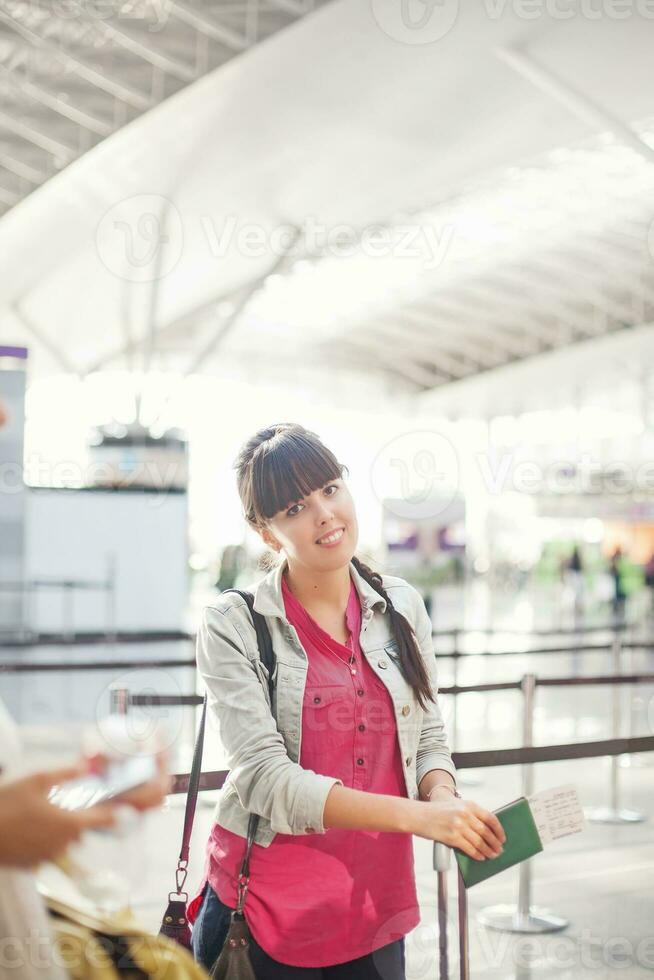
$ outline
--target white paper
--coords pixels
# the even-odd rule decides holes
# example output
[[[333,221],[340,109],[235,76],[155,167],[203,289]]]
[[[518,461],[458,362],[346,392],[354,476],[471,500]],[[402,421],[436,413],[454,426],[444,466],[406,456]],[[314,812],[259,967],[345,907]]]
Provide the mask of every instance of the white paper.
[[[583,811],[576,788],[572,785],[566,785],[552,789],[545,790],[529,796],[528,800],[543,846],[545,846],[555,840],[582,831],[586,825]]]

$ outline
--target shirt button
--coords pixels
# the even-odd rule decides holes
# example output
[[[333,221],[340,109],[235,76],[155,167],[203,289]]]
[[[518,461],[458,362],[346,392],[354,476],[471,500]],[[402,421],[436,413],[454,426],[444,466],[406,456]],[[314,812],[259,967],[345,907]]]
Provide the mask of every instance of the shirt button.
[[[365,725],[363,724],[359,724],[358,726],[358,730],[362,732],[365,730]]]
[[[410,705],[406,704],[402,707],[402,714],[403,716],[407,716],[410,712]]]
[[[304,829],[307,834],[315,833],[315,829],[314,828],[310,826],[306,826]]]
[[[364,690],[362,689],[358,689],[357,691],[357,695],[362,696],[364,695]]]
[[[378,661],[378,666],[383,669],[386,669],[388,665],[387,661],[383,659],[382,659]]]
[[[363,758],[360,758],[356,760],[358,765],[363,765],[364,763],[364,762]]]
[[[315,704],[319,704],[321,701],[321,700],[320,696],[315,696],[313,700]]]
[[[411,756],[407,756],[405,760],[406,766],[409,767],[412,761],[412,757]]]

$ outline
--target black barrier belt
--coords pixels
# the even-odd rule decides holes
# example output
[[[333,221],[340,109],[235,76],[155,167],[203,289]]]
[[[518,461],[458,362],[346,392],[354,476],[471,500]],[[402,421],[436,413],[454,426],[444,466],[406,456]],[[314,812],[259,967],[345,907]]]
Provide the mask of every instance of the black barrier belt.
[[[169,668],[177,667],[196,668],[196,661],[191,659],[175,660],[134,660],[124,661],[117,660],[70,663],[44,662],[15,662],[0,663],[0,674],[7,673],[55,672],[116,670],[118,668],[130,669]]]
[[[592,685],[654,683],[654,672],[644,674],[621,674],[573,677],[536,678],[535,687],[591,686]],[[445,695],[455,695],[467,693],[476,693],[506,690],[521,690],[522,682],[498,682],[478,685],[462,685],[442,686],[438,688],[438,693]]]
[[[558,647],[532,648],[528,649],[491,651],[487,650],[476,652],[452,651],[451,652],[435,651],[437,659],[462,659],[478,657],[498,657],[554,654],[559,655],[565,654],[610,653],[613,649],[612,644],[607,644]],[[626,642],[620,641],[620,650],[654,650],[654,641],[632,641]]]
[[[654,683],[654,673],[638,674],[602,675],[584,677],[566,678],[537,678],[536,683],[536,687],[548,687],[573,686],[619,684]]]
[[[470,752],[454,752],[452,756],[456,769],[484,768],[508,765],[520,765],[533,763],[579,759],[654,751],[654,735],[579,743]],[[222,787],[230,771],[209,771],[202,774],[200,784],[201,790],[216,790]],[[171,795],[187,792],[188,787],[189,773],[172,775]]]
[[[451,755],[457,769],[476,768],[483,768],[508,765],[518,765],[543,762],[568,760],[654,751],[654,736],[637,737],[555,745],[469,752],[455,752]]]
[[[642,620],[629,623],[606,623],[601,625],[591,626],[587,625],[576,628],[561,629],[551,628],[537,628],[530,630],[503,629],[498,627],[478,627],[439,629],[434,631],[433,635],[437,637],[460,637],[472,634],[482,634],[486,636],[500,635],[525,636],[544,636],[553,635],[562,636],[601,632],[608,632],[615,633],[635,629],[644,624]]]
[[[118,631],[114,633],[93,631],[93,632],[20,633],[10,632],[0,632],[0,647],[23,648],[38,646],[61,646],[148,643],[164,642],[195,641],[195,635],[181,631]]]
[[[130,706],[151,707],[160,706],[201,706],[204,702],[204,698],[199,695],[158,695],[154,694],[140,695],[132,695],[126,691],[127,704]]]

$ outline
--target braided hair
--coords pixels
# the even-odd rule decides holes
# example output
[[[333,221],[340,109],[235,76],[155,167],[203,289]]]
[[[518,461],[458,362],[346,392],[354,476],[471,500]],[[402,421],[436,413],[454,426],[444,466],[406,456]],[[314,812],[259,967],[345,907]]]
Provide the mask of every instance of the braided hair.
[[[279,423],[260,430],[243,445],[234,463],[237,474],[237,484],[245,519],[254,530],[258,530],[291,501],[299,499],[326,485],[329,481],[340,478],[347,469],[321,441],[317,435],[298,424],[290,423]],[[353,555],[352,562],[360,575],[386,602],[393,635],[398,645],[399,667],[406,680],[412,687],[421,708],[426,708],[428,700],[435,701],[428,673],[412,626],[403,614],[396,610],[382,582],[382,576],[374,571],[359,558]],[[263,565],[271,568],[279,559],[272,551]]]

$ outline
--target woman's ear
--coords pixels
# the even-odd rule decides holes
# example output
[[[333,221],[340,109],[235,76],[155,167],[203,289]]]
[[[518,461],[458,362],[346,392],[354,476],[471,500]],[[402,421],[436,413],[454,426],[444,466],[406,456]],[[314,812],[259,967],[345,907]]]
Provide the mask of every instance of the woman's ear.
[[[258,532],[266,545],[275,552],[279,552],[281,550],[281,546],[270,530],[265,527],[259,529]]]

